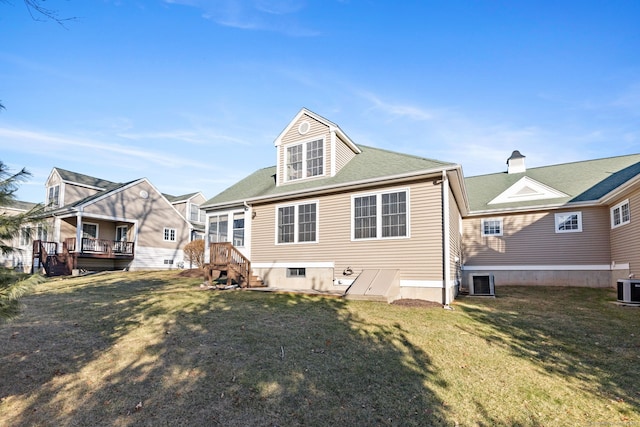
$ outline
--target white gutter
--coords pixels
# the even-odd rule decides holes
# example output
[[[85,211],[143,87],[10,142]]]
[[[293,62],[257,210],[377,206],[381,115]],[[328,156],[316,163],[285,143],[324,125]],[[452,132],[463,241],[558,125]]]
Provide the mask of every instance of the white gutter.
[[[259,197],[235,200],[218,204],[202,205],[201,208],[218,209],[244,204],[244,202],[265,202],[294,197],[299,197],[304,195],[309,196],[317,194],[325,193],[332,190],[339,191],[347,187],[354,188],[365,186],[372,184],[378,184],[396,181],[411,180],[426,176],[433,177],[437,177],[449,171],[455,171],[460,169],[460,165],[456,165],[442,169],[440,168],[419,171],[383,177],[371,178],[365,180],[355,181],[334,185],[318,187],[307,189],[275,194]]]

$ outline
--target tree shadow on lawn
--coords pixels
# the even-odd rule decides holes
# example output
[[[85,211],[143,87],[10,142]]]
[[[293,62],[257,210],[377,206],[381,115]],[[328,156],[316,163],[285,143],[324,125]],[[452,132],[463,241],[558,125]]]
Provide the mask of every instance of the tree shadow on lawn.
[[[194,290],[194,280],[181,287],[151,277],[135,276],[135,281],[126,280],[98,282],[86,287],[76,287],[62,293],[49,292],[27,298],[30,308],[21,319],[0,329],[0,339],[10,344],[0,352],[5,378],[13,378],[0,386],[0,408],[11,409],[7,422],[12,425],[221,425],[229,426],[322,425],[446,425],[443,403],[426,384],[445,386],[423,350],[412,345],[401,325],[377,325],[364,322],[345,308],[347,303],[338,299],[235,291],[217,292]]]
[[[640,366],[638,362],[640,309],[617,306],[611,302],[615,299],[613,291],[605,289],[551,287],[547,288],[503,287],[498,291],[499,297],[495,299],[462,298],[458,302],[459,307],[482,326],[466,331],[481,337],[489,343],[506,347],[516,356],[532,361],[550,375],[579,380],[579,387],[586,392],[615,401],[623,401],[636,408],[640,407],[640,393],[637,385],[640,380]]]

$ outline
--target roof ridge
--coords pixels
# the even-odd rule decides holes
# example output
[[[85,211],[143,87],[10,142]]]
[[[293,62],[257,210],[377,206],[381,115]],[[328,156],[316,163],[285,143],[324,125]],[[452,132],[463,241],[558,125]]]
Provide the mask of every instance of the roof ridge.
[[[526,175],[526,173],[532,170],[536,170],[547,169],[557,167],[565,167],[571,165],[580,164],[595,163],[610,160],[623,158],[627,158],[635,156],[640,156],[640,153],[633,153],[631,154],[612,156],[594,159],[579,160],[567,162],[548,165],[532,167],[527,167],[526,171],[517,173],[511,175]],[[504,175],[509,173],[505,170],[505,171],[470,176],[465,179],[471,178]]]
[[[368,149],[376,150],[397,155],[404,157],[408,157],[413,158],[419,160],[424,160],[428,161],[435,162],[445,165],[446,164],[457,164],[455,163],[422,156],[390,150],[388,149],[359,144],[358,143],[358,147]]]

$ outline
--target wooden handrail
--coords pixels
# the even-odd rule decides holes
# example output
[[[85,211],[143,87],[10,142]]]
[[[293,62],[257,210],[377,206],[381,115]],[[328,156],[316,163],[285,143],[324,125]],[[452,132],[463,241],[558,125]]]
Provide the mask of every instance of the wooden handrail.
[[[227,274],[230,275],[228,270],[232,270],[245,280],[248,286],[250,280],[251,264],[248,258],[246,257],[236,248],[229,242],[210,243],[210,265],[217,269],[223,268],[227,270]]]
[[[111,255],[134,255],[134,246],[133,242],[117,241],[101,239],[85,238],[81,238],[81,243],[79,249],[76,243],[76,238],[67,238],[65,241],[65,246],[69,252],[91,253],[95,253]]]

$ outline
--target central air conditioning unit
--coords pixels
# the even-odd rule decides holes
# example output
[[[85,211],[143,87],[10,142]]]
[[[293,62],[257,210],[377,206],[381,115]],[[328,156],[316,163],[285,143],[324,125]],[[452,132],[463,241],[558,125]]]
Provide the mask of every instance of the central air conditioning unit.
[[[469,295],[480,296],[495,296],[495,292],[494,275],[490,273],[474,273],[469,275]]]
[[[640,304],[640,280],[625,279],[621,279],[617,281],[617,298],[618,302],[637,304]]]

